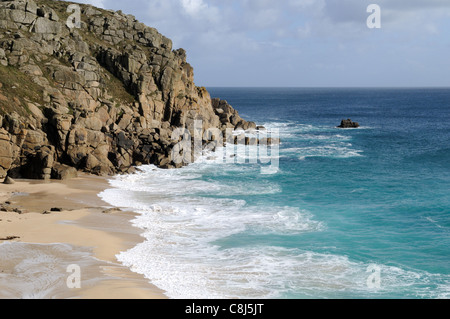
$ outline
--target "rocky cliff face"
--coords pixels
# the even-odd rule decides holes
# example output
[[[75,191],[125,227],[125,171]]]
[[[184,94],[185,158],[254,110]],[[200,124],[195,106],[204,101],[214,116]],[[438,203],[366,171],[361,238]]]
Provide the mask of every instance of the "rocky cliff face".
[[[173,50],[171,41],[156,30],[141,23],[132,16],[117,12],[98,9],[88,5],[81,5],[81,23],[80,27],[69,28],[66,24],[71,12],[67,12],[68,2],[43,0],[18,0],[14,1],[0,1],[0,178],[6,176],[44,179],[73,177],[78,170],[96,174],[107,175],[130,171],[135,165],[154,164],[164,168],[181,167],[171,160],[171,150],[177,142],[171,139],[171,133],[176,128],[183,127],[192,130],[195,120],[202,120],[204,128],[253,128],[255,124],[244,121],[234,109],[224,101],[212,99],[205,88],[196,87],[192,68],[186,60],[186,53],[183,49]]]

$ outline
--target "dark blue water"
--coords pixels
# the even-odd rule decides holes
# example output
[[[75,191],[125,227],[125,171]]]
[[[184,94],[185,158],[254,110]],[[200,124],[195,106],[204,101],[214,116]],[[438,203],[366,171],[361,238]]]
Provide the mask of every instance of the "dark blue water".
[[[238,110],[244,118],[261,123],[279,123],[288,135],[284,138],[281,153],[287,155],[280,158],[281,174],[272,177],[281,185],[282,191],[271,196],[271,202],[300,207],[314,214],[315,219],[326,223],[326,230],[289,238],[281,236],[278,242],[281,246],[329,254],[347,256],[354,262],[373,263],[397,267],[419,273],[437,274],[435,283],[428,282],[430,291],[448,283],[450,272],[450,89],[229,89],[209,88],[211,95],[225,99]],[[361,129],[344,131],[335,129],[342,119],[350,118],[362,125]],[[413,287],[410,291],[390,291],[388,295],[412,298],[415,294]],[[262,199],[254,199],[256,205]],[[420,279],[416,284],[421,287]]]
[[[174,298],[449,298],[450,289],[450,89],[327,89],[209,88],[211,96],[225,99],[239,111],[242,117],[266,126],[271,131],[279,131],[282,142],[279,152],[279,172],[269,175],[261,174],[260,164],[200,162],[179,170],[161,170],[147,166],[140,174],[118,177],[111,183],[115,188],[105,192],[102,198],[122,207],[129,207],[140,213],[135,224],[145,230],[146,242],[120,255],[120,261],[143,274]],[[335,128],[347,117],[359,122],[362,128],[346,130]]]

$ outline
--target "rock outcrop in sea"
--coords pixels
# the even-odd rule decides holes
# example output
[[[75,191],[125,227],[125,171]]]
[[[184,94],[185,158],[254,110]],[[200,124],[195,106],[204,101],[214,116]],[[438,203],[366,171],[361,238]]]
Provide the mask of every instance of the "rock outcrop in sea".
[[[0,1],[0,179],[6,176],[39,179],[63,179],[76,176],[78,171],[102,175],[132,172],[135,166],[151,163],[163,168],[175,168],[183,165],[172,160],[171,151],[176,143],[171,137],[173,130],[182,127],[193,131],[195,120],[202,120],[203,129],[217,128],[223,131],[229,128],[256,129],[255,123],[245,121],[226,101],[211,98],[206,88],[195,86],[193,68],[187,61],[185,49],[172,49],[172,41],[159,33],[156,29],[146,26],[131,15],[97,8],[89,5],[81,5],[81,24],[72,28],[66,24],[72,12],[67,12],[69,2],[44,0],[17,0],[13,1]]]
[[[360,126],[360,124],[356,122],[354,122],[350,119],[346,119],[348,120],[342,120],[340,126],[337,127],[340,128],[346,129],[350,128],[359,128]]]

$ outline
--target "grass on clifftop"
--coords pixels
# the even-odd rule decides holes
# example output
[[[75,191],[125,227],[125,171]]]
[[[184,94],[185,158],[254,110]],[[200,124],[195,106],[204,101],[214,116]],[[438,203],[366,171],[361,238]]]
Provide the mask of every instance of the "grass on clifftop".
[[[30,77],[23,73],[15,67],[0,65],[0,114],[9,114],[15,111],[21,115],[26,115],[30,113],[26,102],[32,102],[42,106],[43,102],[43,92],[41,87],[31,81]]]
[[[72,4],[82,5],[83,4],[72,2],[67,1],[43,0],[36,0],[35,2],[39,5],[45,5],[55,10],[61,20],[67,20],[67,18],[72,14],[69,12],[67,12],[67,7]]]

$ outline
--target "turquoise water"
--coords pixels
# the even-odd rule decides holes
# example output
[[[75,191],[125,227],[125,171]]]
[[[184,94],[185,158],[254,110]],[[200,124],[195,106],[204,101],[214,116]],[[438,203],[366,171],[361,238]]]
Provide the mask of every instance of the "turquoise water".
[[[270,130],[279,130],[281,139],[278,174],[261,175],[260,164],[200,162],[180,170],[165,171],[149,166],[136,175],[118,177],[111,181],[113,187],[102,194],[104,199],[116,205],[132,208],[141,214],[133,223],[145,230],[145,243],[119,255],[119,260],[136,271],[143,274],[174,298],[449,298],[450,291],[450,89],[259,89],[209,88],[211,96],[225,99],[239,111],[242,117],[266,126]],[[343,118],[351,118],[362,125],[361,129],[342,130],[335,128]],[[366,281],[374,275],[372,268],[376,270],[379,285],[372,285]]]

